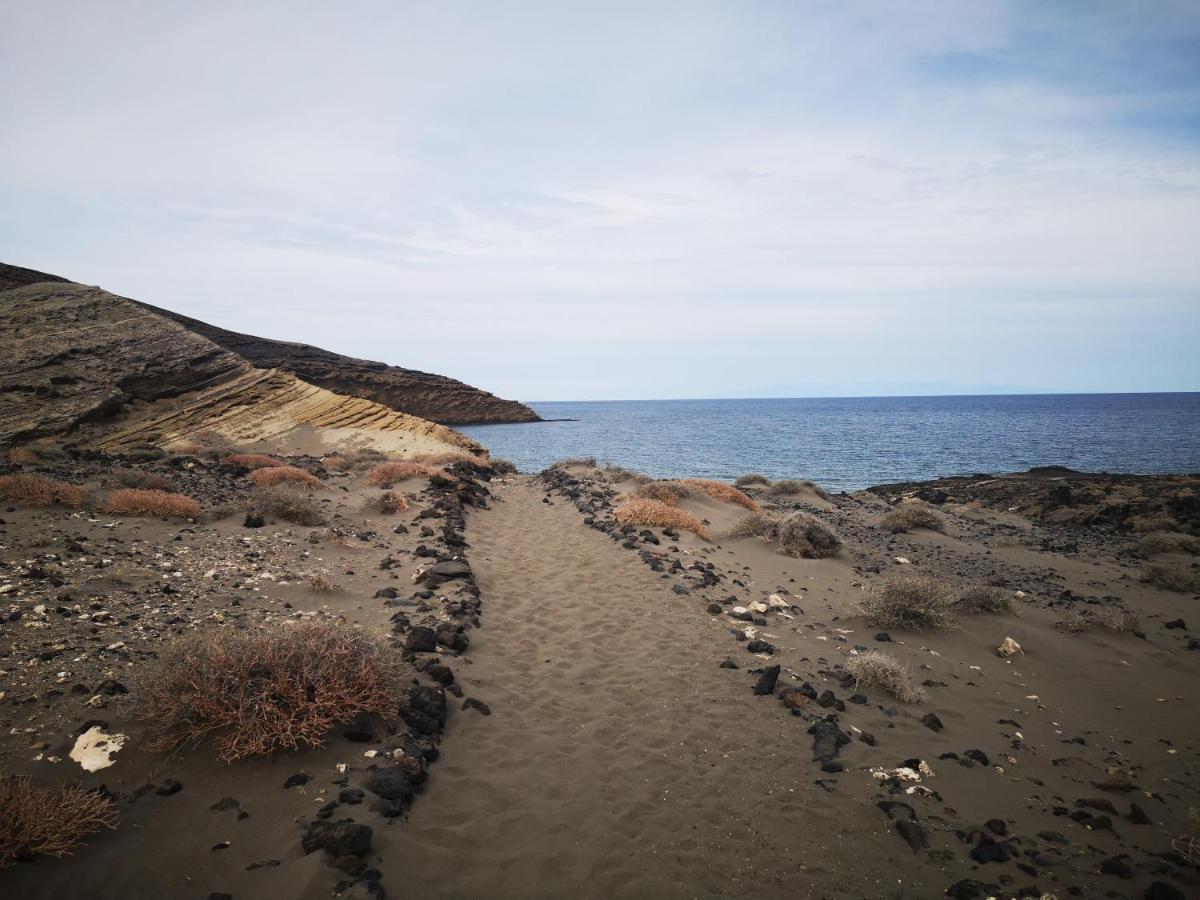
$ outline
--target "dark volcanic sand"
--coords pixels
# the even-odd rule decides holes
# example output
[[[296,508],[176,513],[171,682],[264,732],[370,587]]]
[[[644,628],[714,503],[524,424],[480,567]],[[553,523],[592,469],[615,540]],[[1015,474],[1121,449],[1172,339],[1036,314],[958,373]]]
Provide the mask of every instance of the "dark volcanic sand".
[[[793,560],[754,540],[720,537],[744,510],[706,498],[682,504],[711,522],[714,540],[606,534],[583,520],[608,528],[611,487],[574,468],[551,484],[524,476],[493,480],[489,509],[467,511],[466,548],[481,593],[484,622],[461,657],[444,653],[465,696],[484,701],[490,716],[449,697],[451,714],[424,791],[404,817],[388,820],[367,801],[333,811],[374,828],[373,850],[365,855],[389,896],[476,897],[916,897],[1038,894],[1142,897],[1156,880],[1187,896],[1200,890],[1200,874],[1171,845],[1194,828],[1187,811],[1200,805],[1195,702],[1200,675],[1196,597],[1143,584],[1134,533],[994,509],[974,497],[949,498],[940,508],[947,531],[891,535],[877,524],[888,503],[868,492],[826,500],[809,492],[782,502],[811,511],[841,534],[847,545],[831,560]],[[4,770],[50,783],[81,778],[67,754],[78,726],[96,718],[130,737],[113,766],[81,779],[117,792],[123,821],[68,859],[26,862],[0,873],[0,891],[21,897],[324,897],[347,876],[299,846],[305,823],[347,783],[362,786],[371,750],[392,747],[394,722],[378,722],[372,742],[355,743],[335,733],[319,751],[223,766],[203,747],[163,757],[145,752],[136,711],[139,662],[172,630],[305,613],[340,615],[387,635],[399,606],[373,596],[387,585],[410,597],[418,542],[447,553],[437,540],[417,534],[428,498],[393,518],[362,510],[370,490],[352,476],[332,480],[327,495],[339,534],[280,523],[244,530],[239,516],[201,526],[78,516],[59,510],[4,512],[0,604],[25,614],[0,626]],[[963,615],[953,633],[891,633],[882,644],[857,607],[883,575],[911,570],[965,584],[1004,580],[1006,590],[1025,592],[1012,615]],[[841,667],[862,648],[883,648],[909,664],[930,694],[926,703],[902,705],[873,687],[858,704]],[[1073,611],[1121,606],[1140,612],[1139,634],[1056,628]],[[791,711],[773,694],[754,695],[759,670],[778,665],[776,692],[808,683],[830,706],[811,699]],[[98,597],[114,621],[83,622],[54,612],[64,591],[85,608]],[[933,771],[917,784],[878,779],[871,773],[920,761]],[[774,594],[785,602],[751,624],[728,613]],[[120,680],[130,691],[89,707],[91,692],[105,677]],[[814,761],[814,730],[850,741]],[[131,797],[139,785],[181,781],[178,794]],[[749,626],[774,652],[753,654],[733,633]],[[318,593],[303,580],[316,569],[328,573],[341,589]],[[1026,653],[1005,661],[994,650],[1008,636]],[[211,806],[232,796],[249,817]],[[303,770],[311,780],[285,790],[285,779]],[[54,569],[61,586],[28,572]]]

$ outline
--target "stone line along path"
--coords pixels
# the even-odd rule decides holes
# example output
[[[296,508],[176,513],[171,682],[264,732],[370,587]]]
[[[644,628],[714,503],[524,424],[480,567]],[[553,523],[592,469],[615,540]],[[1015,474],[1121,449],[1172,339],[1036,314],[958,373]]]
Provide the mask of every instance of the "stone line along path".
[[[552,498],[532,479],[518,478],[498,487],[491,509],[472,513],[468,526],[469,554],[484,598],[484,627],[473,635],[469,658],[453,665],[466,694],[487,702],[492,715],[459,709],[428,788],[408,820],[376,832],[388,894],[401,897],[842,897],[903,896],[887,873],[899,842],[883,830],[867,797],[851,798],[819,785],[805,723],[786,715],[774,698],[752,697],[750,675],[717,668],[731,648],[727,635],[690,598],[673,595],[666,582],[605,536],[585,526],[569,501]],[[750,654],[743,654],[744,669],[758,664]]]

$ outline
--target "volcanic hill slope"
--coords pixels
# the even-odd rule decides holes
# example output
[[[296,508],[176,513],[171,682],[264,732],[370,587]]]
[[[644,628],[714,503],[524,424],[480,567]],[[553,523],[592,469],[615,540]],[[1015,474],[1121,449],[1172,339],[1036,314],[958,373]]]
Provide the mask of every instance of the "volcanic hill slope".
[[[452,447],[474,450],[479,445],[445,426],[394,410],[368,399],[335,393],[279,370],[255,368],[249,361],[135,302],[96,288],[57,280],[33,281],[41,274],[9,267],[0,272],[0,284],[11,286],[0,294],[0,441],[11,442],[65,435],[101,448],[116,449],[142,444],[174,447],[211,432],[237,444],[268,443],[284,449],[317,443],[326,448],[344,444],[368,445],[390,453],[434,452]]]

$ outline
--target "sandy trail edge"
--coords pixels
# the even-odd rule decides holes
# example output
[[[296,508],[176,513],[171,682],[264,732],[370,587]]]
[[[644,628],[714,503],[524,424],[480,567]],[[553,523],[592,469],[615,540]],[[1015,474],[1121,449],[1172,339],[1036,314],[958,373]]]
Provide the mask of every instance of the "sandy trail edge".
[[[533,480],[519,479],[500,489],[492,510],[472,514],[468,531],[472,560],[485,601],[485,626],[472,641],[473,666],[456,666],[467,694],[490,703],[492,716],[463,711],[425,796],[405,823],[378,835],[386,885],[404,896],[454,897],[645,896],[876,896],[897,880],[883,875],[896,850],[894,837],[854,825],[854,843],[847,827],[855,816],[813,783],[810,742],[802,722],[758,708],[774,698],[752,698],[748,681],[715,678],[725,642],[716,640],[715,627],[634,558],[585,525],[567,502],[543,503],[543,492]],[[757,662],[744,653],[743,666]]]

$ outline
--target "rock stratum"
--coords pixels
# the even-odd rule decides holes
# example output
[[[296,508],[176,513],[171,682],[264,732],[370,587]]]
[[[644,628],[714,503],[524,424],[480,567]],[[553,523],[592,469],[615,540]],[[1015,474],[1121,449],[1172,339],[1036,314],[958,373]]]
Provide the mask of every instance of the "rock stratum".
[[[532,409],[516,401],[506,400],[452,378],[346,356],[305,344],[278,341],[229,331],[170,311],[147,306],[151,310],[177,322],[189,330],[237,354],[257,367],[278,369],[292,374],[306,382],[340,393],[362,397],[393,409],[446,425],[535,422],[541,419]]]
[[[280,447],[360,445],[399,454],[433,452],[452,447],[478,451],[479,444],[442,424],[401,412],[365,397],[341,393],[304,381],[289,371],[261,367],[149,307],[104,291],[18,267],[2,266],[0,276],[0,442],[69,436],[109,450],[144,444],[174,447],[212,433],[239,444],[266,443]]]

